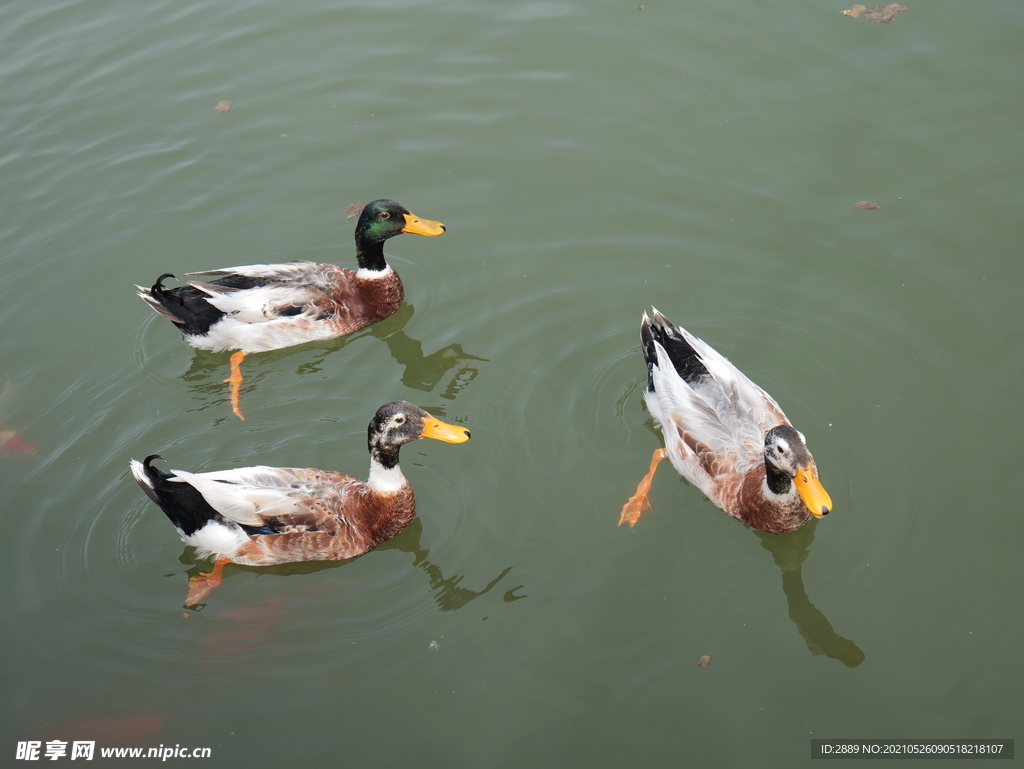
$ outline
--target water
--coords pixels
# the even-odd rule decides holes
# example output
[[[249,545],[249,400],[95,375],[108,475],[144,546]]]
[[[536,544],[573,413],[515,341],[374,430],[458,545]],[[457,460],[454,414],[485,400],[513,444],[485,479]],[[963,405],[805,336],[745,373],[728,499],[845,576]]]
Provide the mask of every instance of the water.
[[[1017,2],[913,4],[890,25],[843,17],[838,6],[783,1],[714,3],[440,2],[15,2],[0,8],[0,240],[2,349],[0,423],[38,451],[0,456],[6,527],[4,745],[65,737],[118,745],[210,747],[218,766],[308,765],[535,766],[593,765],[804,766],[814,737],[1018,737],[1020,715],[1020,382],[1024,367],[1019,240],[1024,9]],[[417,523],[390,543],[352,562],[229,570],[203,611],[183,610],[188,575],[205,569],[126,474],[128,459],[160,451],[175,466],[198,471],[257,463],[366,472],[365,426],[379,404],[402,397],[474,431],[470,444],[415,443],[401,457],[419,498]],[[660,440],[642,404],[638,319],[652,305],[709,342],[775,396],[811,445],[835,513],[781,544],[727,518],[665,466],[656,478],[649,511],[632,531],[614,525]],[[346,339],[247,358],[243,423],[229,415],[226,355],[194,351],[132,294],[161,274],[303,258],[353,264],[348,204],[387,196],[449,228],[442,238],[398,237],[386,249],[407,287],[407,306],[393,318]]]

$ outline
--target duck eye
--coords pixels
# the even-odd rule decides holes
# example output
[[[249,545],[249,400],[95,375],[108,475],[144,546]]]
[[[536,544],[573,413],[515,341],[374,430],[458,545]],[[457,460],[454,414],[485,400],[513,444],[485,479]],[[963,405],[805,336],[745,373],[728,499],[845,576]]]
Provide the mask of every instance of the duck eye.
[[[390,213],[386,211],[381,213],[379,218],[385,220],[390,218]]]
[[[403,424],[405,421],[405,417],[400,415],[399,415],[395,417],[395,423],[398,424]]]

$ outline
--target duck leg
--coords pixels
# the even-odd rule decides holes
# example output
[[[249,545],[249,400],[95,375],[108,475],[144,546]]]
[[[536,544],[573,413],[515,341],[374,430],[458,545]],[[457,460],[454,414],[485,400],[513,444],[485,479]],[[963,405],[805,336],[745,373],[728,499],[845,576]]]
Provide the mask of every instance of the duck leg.
[[[222,582],[224,566],[231,562],[228,558],[221,557],[217,559],[212,570],[209,574],[201,574],[191,577],[189,581],[189,592],[185,603],[185,607],[191,607],[201,603],[210,592]]]
[[[660,462],[668,456],[665,448],[656,450],[653,454],[649,471],[643,478],[639,484],[636,492],[623,507],[620,517],[619,525],[625,522],[629,523],[630,527],[634,526],[643,511],[651,508],[648,498],[656,468]]]
[[[244,417],[241,412],[239,403],[240,397],[240,389],[243,379],[240,368],[240,365],[246,354],[241,351],[235,351],[230,358],[230,376],[223,381],[230,385],[230,397],[233,413],[244,422]]]

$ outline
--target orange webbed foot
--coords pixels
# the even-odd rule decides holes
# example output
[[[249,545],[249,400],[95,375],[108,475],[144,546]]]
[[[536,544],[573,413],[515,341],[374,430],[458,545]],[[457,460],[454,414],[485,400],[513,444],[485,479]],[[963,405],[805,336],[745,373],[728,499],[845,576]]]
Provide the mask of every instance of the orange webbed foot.
[[[209,574],[201,574],[191,577],[189,581],[189,592],[185,603],[185,607],[193,607],[201,603],[211,591],[222,582],[224,566],[231,562],[226,558],[218,558]]]
[[[630,527],[634,526],[643,511],[651,508],[648,497],[658,463],[667,457],[667,451],[663,448],[655,451],[652,457],[650,468],[638,485],[636,493],[632,496],[622,508],[619,524],[628,523]]]
[[[231,355],[230,362],[230,376],[223,381],[230,385],[230,398],[233,412],[240,420],[244,421],[244,417],[240,409],[240,389],[243,379],[240,368],[241,363],[247,353],[241,351],[237,351]]]

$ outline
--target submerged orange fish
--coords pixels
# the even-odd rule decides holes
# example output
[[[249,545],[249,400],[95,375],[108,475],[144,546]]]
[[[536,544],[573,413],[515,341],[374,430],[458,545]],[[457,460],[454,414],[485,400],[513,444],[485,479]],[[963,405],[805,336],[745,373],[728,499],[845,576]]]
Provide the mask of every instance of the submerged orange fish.
[[[25,454],[34,458],[38,458],[38,454],[33,443],[27,442],[21,439],[16,432],[6,427],[0,426],[0,451],[15,452]]]

